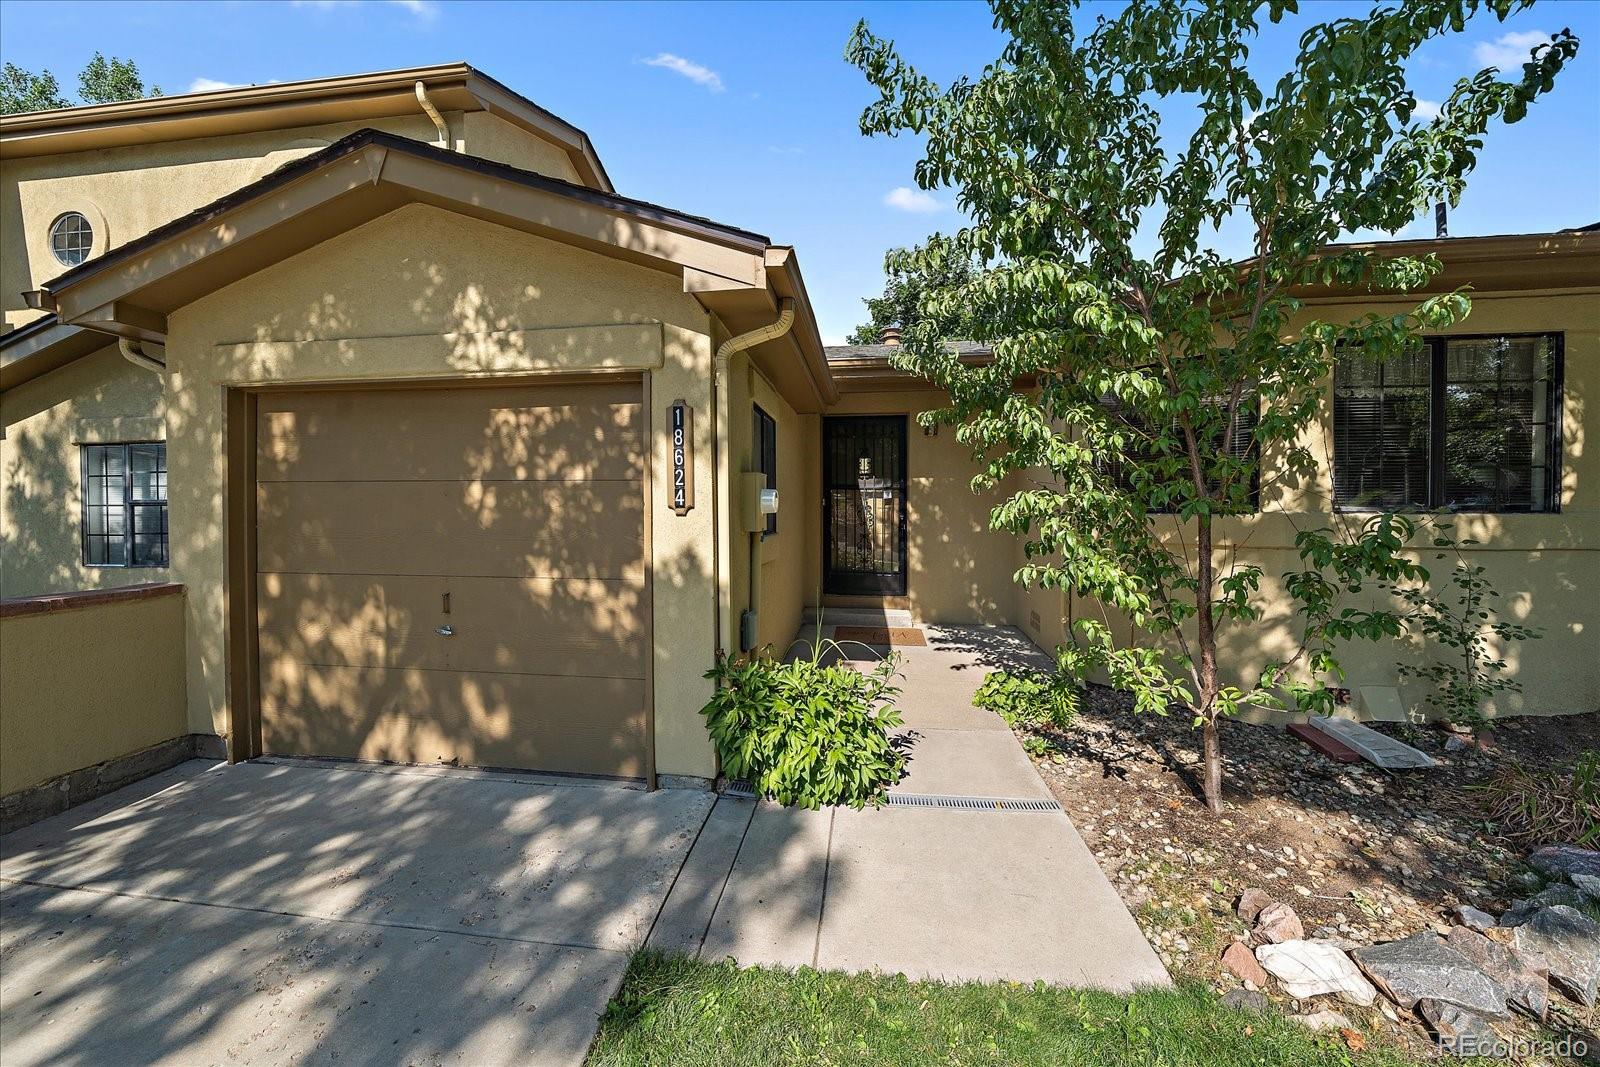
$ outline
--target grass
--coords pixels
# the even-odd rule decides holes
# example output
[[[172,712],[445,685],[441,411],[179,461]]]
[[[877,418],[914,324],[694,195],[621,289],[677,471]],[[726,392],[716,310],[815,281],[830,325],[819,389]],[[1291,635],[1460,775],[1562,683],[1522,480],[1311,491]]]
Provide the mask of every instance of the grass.
[[[758,968],[641,953],[634,958],[618,994],[608,1008],[588,1060],[590,1067],[717,1064],[802,1065],[917,1065],[1013,1064],[1163,1067],[1398,1065],[1415,1063],[1372,1039],[1362,1054],[1352,1053],[1338,1034],[1315,1034],[1282,1016],[1245,1014],[1224,1007],[1212,991],[1194,984],[1124,996],[1035,985],[913,982],[903,978]]]

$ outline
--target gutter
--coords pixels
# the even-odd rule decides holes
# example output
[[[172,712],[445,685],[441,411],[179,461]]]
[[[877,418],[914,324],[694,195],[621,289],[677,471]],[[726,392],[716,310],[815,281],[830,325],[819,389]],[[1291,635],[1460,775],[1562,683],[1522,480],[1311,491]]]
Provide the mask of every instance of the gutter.
[[[714,610],[714,652],[719,660],[733,644],[726,627],[732,617],[731,584],[727,568],[731,564],[732,552],[731,472],[728,468],[731,455],[727,440],[730,419],[727,404],[727,380],[730,360],[734,354],[788,334],[793,324],[796,304],[792,298],[782,298],[779,317],[767,325],[730,338],[719,346],[714,356],[710,401],[714,415],[713,450],[713,572],[717,588]]]

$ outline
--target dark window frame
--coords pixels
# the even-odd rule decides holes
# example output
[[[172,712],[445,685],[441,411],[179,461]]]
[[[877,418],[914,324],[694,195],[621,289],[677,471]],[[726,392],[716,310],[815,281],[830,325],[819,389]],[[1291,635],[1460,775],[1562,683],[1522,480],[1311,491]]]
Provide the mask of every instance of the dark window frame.
[[[1215,513],[1229,518],[1260,514],[1261,470],[1260,447],[1254,436],[1260,417],[1261,404],[1258,386],[1254,386],[1242,395],[1236,415],[1233,438],[1223,446],[1229,454],[1237,456],[1254,456],[1255,463],[1248,492],[1249,510]],[[1117,458],[1104,461],[1104,467],[1125,491],[1131,491],[1121,463]],[[1170,507],[1149,508],[1148,515],[1176,515],[1177,509]],[[1118,403],[1110,398],[1102,398],[1102,404],[1113,411],[1117,409]],[[1237,452],[1236,445],[1241,438],[1245,443],[1244,453]],[[1227,403],[1225,398],[1218,401],[1218,405]]]
[[[752,454],[756,471],[765,475],[767,488],[778,490],[777,423],[760,405],[753,404],[752,431]],[[764,536],[774,536],[778,530],[778,515],[774,513],[767,515]]]
[[[1564,331],[1530,331],[1429,335],[1420,338],[1428,354],[1429,377],[1427,387],[1429,416],[1426,503],[1392,506],[1339,503],[1339,475],[1337,393],[1332,397],[1330,443],[1333,447],[1330,468],[1334,488],[1333,507],[1336,514],[1364,514],[1444,510],[1458,514],[1560,514],[1562,505],[1561,496],[1563,456],[1564,362]],[[1495,507],[1455,506],[1446,502],[1449,430],[1447,422],[1448,360],[1450,342],[1494,341],[1545,339],[1549,361],[1544,419],[1545,449],[1543,499],[1545,506],[1524,505]]]
[[[143,440],[120,442],[85,442],[80,444],[80,559],[85,567],[123,569],[162,569],[170,566],[169,491],[165,440]],[[106,537],[111,535],[90,533],[90,509],[120,509],[122,513],[122,562],[96,561],[90,558],[91,537]],[[90,461],[96,450],[121,449],[122,499],[116,503],[91,503],[89,488],[91,477],[105,477],[90,470]],[[156,499],[135,499],[133,452],[139,448],[159,448],[157,468],[153,473],[159,477],[161,496]],[[154,559],[139,560],[136,556],[136,533],[157,533],[158,556]],[[155,529],[140,529],[139,512],[154,513],[157,517]]]

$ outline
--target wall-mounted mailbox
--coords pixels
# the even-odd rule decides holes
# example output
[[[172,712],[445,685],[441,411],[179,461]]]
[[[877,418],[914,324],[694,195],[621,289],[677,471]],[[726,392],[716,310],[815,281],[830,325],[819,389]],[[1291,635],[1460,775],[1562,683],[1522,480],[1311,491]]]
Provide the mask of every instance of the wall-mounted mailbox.
[[[693,437],[692,424],[693,410],[685,400],[680,399],[673,402],[669,410],[669,429],[671,440],[670,508],[679,516],[685,516],[694,506],[692,441]]]

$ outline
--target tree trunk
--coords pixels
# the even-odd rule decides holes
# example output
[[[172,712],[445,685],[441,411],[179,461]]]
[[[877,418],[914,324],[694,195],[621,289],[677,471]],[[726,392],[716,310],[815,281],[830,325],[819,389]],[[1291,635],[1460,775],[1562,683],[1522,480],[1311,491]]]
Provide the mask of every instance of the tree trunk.
[[[1210,514],[1201,514],[1197,521],[1197,579],[1196,606],[1199,691],[1196,695],[1196,714],[1203,718],[1203,758],[1204,762],[1203,795],[1208,808],[1216,815],[1222,812],[1222,766],[1220,740],[1215,719],[1215,702],[1218,689],[1215,623],[1212,603],[1214,580],[1212,553],[1212,522]]]
[[[1222,787],[1222,758],[1219,732],[1214,718],[1208,718],[1203,727],[1203,758],[1204,766],[1203,793],[1209,810],[1214,814],[1221,814],[1223,810],[1221,793]]]

